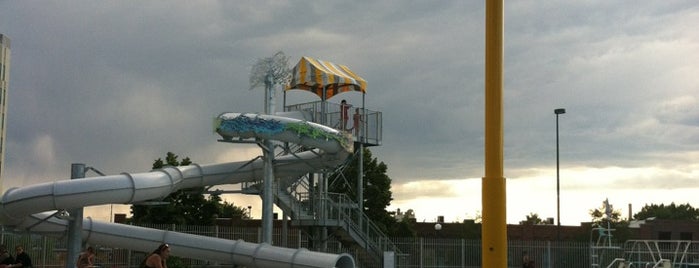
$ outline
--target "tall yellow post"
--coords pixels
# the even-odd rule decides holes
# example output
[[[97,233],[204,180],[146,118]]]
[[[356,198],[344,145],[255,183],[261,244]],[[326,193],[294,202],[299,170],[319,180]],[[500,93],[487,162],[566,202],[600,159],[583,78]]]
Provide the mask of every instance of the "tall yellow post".
[[[503,72],[503,10],[504,0],[487,0],[485,11],[485,93],[485,176],[482,180],[482,267],[495,268],[507,268],[507,236],[506,213],[506,187],[503,172],[503,107],[502,102]]]

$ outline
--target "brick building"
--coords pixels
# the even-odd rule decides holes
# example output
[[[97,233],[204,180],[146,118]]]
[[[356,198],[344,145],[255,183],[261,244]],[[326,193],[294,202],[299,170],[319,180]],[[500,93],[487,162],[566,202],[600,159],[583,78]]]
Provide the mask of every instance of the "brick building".
[[[699,221],[675,220],[647,219],[648,220],[636,221],[632,221],[629,226],[632,231],[632,239],[647,240],[699,240]]]

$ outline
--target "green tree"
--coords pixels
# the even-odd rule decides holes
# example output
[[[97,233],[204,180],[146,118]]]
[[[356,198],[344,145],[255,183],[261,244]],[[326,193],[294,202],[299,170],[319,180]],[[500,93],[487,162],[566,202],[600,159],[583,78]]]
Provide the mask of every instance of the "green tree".
[[[612,223],[617,223],[622,222],[621,215],[621,211],[617,209],[613,209],[612,205],[605,199],[602,206],[598,208],[592,209],[589,212],[592,218],[593,225],[598,225],[606,228],[607,222]]]
[[[371,151],[365,148],[363,154],[363,171],[364,175],[363,190],[364,203],[363,211],[377,226],[389,236],[401,237],[414,236],[415,233],[410,222],[407,221],[400,223],[386,209],[392,200],[391,179],[387,174],[387,165],[373,157]],[[341,193],[348,195],[353,200],[357,200],[356,185],[358,170],[358,157],[354,157],[348,167],[343,170],[341,174],[332,174],[331,177],[342,178],[345,179],[338,179],[347,183],[336,183],[330,186],[330,192]]]
[[[598,208],[592,209],[589,211],[592,218],[592,226],[596,226],[604,228],[610,228],[615,230],[614,235],[615,239],[621,241],[625,241],[630,235],[630,231],[628,227],[629,223],[628,220],[623,220],[621,217],[621,211],[617,209],[613,209],[612,205],[605,199],[602,206]]]
[[[234,203],[230,203],[226,201],[224,201],[221,205],[218,216],[222,218],[241,219],[250,219],[250,216],[245,208],[234,205]]]
[[[518,224],[523,225],[535,225],[544,223],[544,221],[540,218],[538,214],[536,213],[531,212],[529,215],[527,215],[525,220],[519,222],[521,223]]]
[[[221,203],[221,199],[219,194],[209,194],[208,197],[204,195],[205,190],[202,186],[198,188],[182,189],[172,193],[162,200],[165,205],[142,205],[136,204],[132,205],[131,210],[133,216],[131,222],[138,224],[148,223],[167,224],[198,225],[213,225],[216,217],[248,217],[244,209],[227,202]],[[159,158],[155,160],[152,166],[153,169],[160,169],[166,166],[182,166],[192,164],[191,160],[187,157],[179,161],[178,156],[171,152],[168,152],[164,161]]]
[[[680,205],[676,205],[674,202],[669,205],[659,204],[661,205],[654,204],[646,205],[642,208],[640,212],[636,213],[633,217],[637,220],[641,220],[653,217],[657,219],[682,220],[699,220],[699,209],[693,208],[689,203]]]

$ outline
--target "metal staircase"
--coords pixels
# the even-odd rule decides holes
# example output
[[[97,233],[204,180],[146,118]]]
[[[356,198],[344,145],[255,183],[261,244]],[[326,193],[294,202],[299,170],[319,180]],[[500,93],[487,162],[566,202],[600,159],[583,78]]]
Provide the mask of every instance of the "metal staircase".
[[[339,193],[328,193],[322,194],[317,191],[312,190],[309,181],[309,174],[300,177],[280,178],[276,180],[273,187],[274,203],[291,218],[291,224],[298,226],[311,227],[328,227],[343,244],[354,245],[360,247],[370,255],[375,262],[381,262],[385,251],[399,252],[397,248],[393,243],[372,221],[358,206],[356,202],[346,195]],[[242,192],[249,194],[262,194],[262,181],[243,183]],[[305,150],[305,148],[297,147],[291,148],[287,146],[282,154],[291,154]],[[345,166],[339,166],[335,171],[340,171]]]
[[[353,242],[372,254],[379,260],[383,257],[384,251],[397,251],[396,247],[380,229],[358,208],[357,204],[346,195],[337,193],[329,193],[325,195],[313,194],[309,190],[307,176],[295,180],[280,180],[279,187],[275,187],[275,204],[291,217],[293,225],[308,226],[329,227],[333,229],[336,236],[344,242]],[[289,187],[285,187],[289,181],[293,182]]]

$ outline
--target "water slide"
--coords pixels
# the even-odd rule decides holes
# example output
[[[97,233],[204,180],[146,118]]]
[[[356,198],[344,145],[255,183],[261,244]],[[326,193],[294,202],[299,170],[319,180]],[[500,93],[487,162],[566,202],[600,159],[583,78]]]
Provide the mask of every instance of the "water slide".
[[[69,221],[56,216],[63,210],[103,204],[132,204],[165,197],[171,193],[181,189],[257,181],[263,176],[263,162],[260,157],[250,161],[170,167],[143,173],[131,173],[51,182],[9,189],[2,196],[0,207],[0,223],[7,228],[47,235],[65,235]],[[354,260],[350,255],[315,252],[304,249],[293,249],[253,243],[208,237],[99,221],[87,217],[83,221],[83,242],[148,252],[161,243],[167,243],[173,248],[172,255],[223,263],[230,263],[248,267],[354,267]],[[303,114],[279,116],[254,114],[222,113],[215,121],[216,132],[226,141],[248,141],[267,139],[298,144],[311,150],[275,159],[274,172],[276,177],[298,176],[323,169],[331,169],[345,161],[351,151],[351,136],[328,127],[303,120]]]

